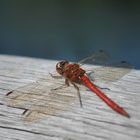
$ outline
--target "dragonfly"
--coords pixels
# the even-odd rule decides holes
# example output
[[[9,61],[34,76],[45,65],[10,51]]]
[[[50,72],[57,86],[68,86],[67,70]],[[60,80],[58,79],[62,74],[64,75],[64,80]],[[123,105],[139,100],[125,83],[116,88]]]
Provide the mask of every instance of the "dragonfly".
[[[70,63],[66,60],[61,61],[56,64],[56,70],[59,75],[59,76],[54,75],[50,73],[51,78],[52,82],[50,84],[50,79],[46,80],[40,80],[34,83],[29,84],[12,91],[11,91],[6,94],[6,98],[7,106],[23,109],[24,110],[22,114],[25,115],[25,121],[31,121],[42,118],[47,116],[56,114],[60,111],[61,111],[65,110],[66,106],[72,104],[77,97],[74,93],[73,95],[74,90],[68,88],[72,85],[76,88],[81,108],[83,106],[81,98],[80,90],[78,85],[83,85],[89,89],[105,102],[105,103],[115,111],[120,114],[124,116],[129,118],[130,116],[126,111],[115,102],[106,95],[102,91],[103,88],[98,86],[99,85],[94,84],[94,79],[100,82],[100,81],[111,82],[118,80],[131,71],[132,67],[132,65],[124,61],[120,63],[114,65],[109,63],[110,57],[110,56],[107,52],[100,50],[100,51],[82,60],[77,63]],[[86,72],[82,67],[83,64],[102,65],[97,68],[95,68],[89,72]],[[60,80],[55,80],[63,77],[65,80],[65,85],[62,85],[58,87],[52,89],[50,88],[54,85],[62,84],[62,81],[58,82]],[[88,78],[90,77],[95,77],[92,79]],[[65,87],[68,89],[62,90]],[[60,93],[58,90],[62,91]],[[57,91],[56,93],[53,92]]]

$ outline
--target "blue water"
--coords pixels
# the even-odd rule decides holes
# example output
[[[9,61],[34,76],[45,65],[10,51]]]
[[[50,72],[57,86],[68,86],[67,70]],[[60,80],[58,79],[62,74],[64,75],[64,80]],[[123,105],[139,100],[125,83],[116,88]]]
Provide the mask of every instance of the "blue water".
[[[6,1],[0,2],[0,35],[0,54],[10,54],[28,56],[44,58],[51,59],[67,59],[71,61],[77,61],[85,57],[90,55],[94,52],[101,49],[108,51],[111,54],[114,61],[125,60],[129,61],[135,68],[140,69],[140,62],[139,64],[140,57],[140,3],[135,1],[112,1],[110,0],[105,2],[96,0],[92,1],[87,1],[63,2],[58,0],[46,1],[42,2],[36,1]]]

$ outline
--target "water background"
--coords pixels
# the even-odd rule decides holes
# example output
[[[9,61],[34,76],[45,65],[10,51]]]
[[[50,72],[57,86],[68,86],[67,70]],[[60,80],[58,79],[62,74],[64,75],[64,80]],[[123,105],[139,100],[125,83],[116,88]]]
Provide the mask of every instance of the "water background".
[[[115,61],[124,60],[128,61],[138,69],[140,68],[140,2],[135,0],[94,0],[77,0],[73,1],[55,0],[39,0],[41,1],[33,0],[26,0],[22,1],[16,0],[2,0],[0,3],[0,54],[8,54],[35,57],[60,60],[65,59],[72,61],[77,61],[81,59],[90,55],[96,51],[102,49],[108,51],[113,57],[111,58]]]

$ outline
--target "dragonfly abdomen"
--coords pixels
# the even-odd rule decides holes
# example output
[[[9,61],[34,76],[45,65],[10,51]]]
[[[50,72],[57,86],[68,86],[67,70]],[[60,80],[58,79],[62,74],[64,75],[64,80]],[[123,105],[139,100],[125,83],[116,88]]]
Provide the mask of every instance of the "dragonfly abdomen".
[[[85,85],[86,86],[92,91],[99,97],[109,106],[115,111],[120,114],[127,117],[130,117],[128,113],[121,107],[116,103],[108,97],[94,85],[89,79],[86,75],[82,77],[83,82]]]

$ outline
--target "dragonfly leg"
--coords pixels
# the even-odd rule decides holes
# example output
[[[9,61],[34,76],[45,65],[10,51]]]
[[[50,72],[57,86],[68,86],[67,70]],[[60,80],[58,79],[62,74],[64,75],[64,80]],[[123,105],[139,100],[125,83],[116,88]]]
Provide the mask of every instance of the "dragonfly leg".
[[[80,93],[79,88],[75,83],[71,82],[74,87],[77,91],[77,93],[79,100],[81,108],[83,106],[82,103],[81,97]]]
[[[98,88],[104,90],[111,90],[108,88],[101,87],[95,84],[94,85]]]
[[[13,90],[11,91],[10,91],[5,95],[8,96],[12,93],[13,93]]]
[[[25,113],[30,109],[25,109],[23,113],[21,114],[23,115],[27,114]]]
[[[53,92],[53,90],[57,90],[62,89],[67,87],[67,85],[65,84],[62,85],[56,88],[51,89]]]
[[[94,74],[94,71],[92,70],[86,70],[86,74],[90,76],[93,72]]]
[[[61,76],[54,75],[50,73],[49,73],[52,78],[57,79],[61,79],[63,77]]]
[[[65,88],[69,86],[70,86],[69,83],[68,79],[66,79],[65,82],[66,83],[56,88],[52,89],[53,90],[57,90]]]
[[[68,79],[65,79],[65,84],[68,86],[70,86],[69,81]]]
[[[94,73],[95,72],[88,70],[90,71],[86,72],[87,76],[89,77],[92,82],[95,82],[95,80],[93,76],[90,75]]]

